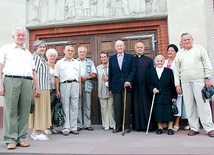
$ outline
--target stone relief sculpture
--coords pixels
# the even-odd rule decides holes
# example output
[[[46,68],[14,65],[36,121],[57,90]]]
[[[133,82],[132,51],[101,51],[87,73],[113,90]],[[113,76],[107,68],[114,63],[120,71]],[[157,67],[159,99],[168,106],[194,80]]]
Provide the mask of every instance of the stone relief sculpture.
[[[34,24],[39,23],[39,6],[40,0],[27,0],[28,5],[27,6],[27,12],[31,13],[28,17],[28,21],[31,22],[36,23]]]
[[[83,15],[83,0],[75,0],[76,16],[76,18],[81,18]]]
[[[91,20],[98,18],[101,19],[106,20],[114,18],[128,18],[139,17],[141,18],[148,15],[165,14],[167,10],[167,0],[135,0],[133,3],[133,0],[27,0],[27,6],[26,8],[29,13],[27,17],[27,24],[31,25],[46,24],[59,22],[62,23],[78,21]]]
[[[91,11],[90,0],[84,0],[83,3],[83,9],[84,17],[90,17],[91,13]]]
[[[67,20],[69,20],[75,18],[75,0],[66,0],[65,7],[65,16]]]

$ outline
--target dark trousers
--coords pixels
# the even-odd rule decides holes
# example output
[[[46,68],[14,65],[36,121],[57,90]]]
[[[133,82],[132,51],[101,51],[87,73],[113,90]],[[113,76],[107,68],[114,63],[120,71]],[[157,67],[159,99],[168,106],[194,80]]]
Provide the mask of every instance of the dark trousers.
[[[120,129],[121,131],[123,122],[124,106],[124,91],[123,91],[119,93],[113,93],[113,101],[115,117],[116,127],[116,129]],[[125,129],[130,129],[131,115],[130,117],[131,111],[131,92],[127,92],[126,95],[126,110],[125,114],[126,112],[125,119]]]

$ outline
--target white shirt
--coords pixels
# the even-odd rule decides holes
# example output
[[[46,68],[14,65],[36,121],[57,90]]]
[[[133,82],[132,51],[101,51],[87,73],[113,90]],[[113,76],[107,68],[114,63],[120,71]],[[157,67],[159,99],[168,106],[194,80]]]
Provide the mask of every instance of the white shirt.
[[[32,54],[25,48],[21,48],[14,43],[0,47],[0,63],[4,66],[3,70],[3,74],[6,75],[25,76],[33,76],[32,74],[32,70],[35,69],[34,60],[33,62]]]
[[[63,82],[67,80],[75,80],[75,78],[78,82],[79,81],[80,73],[81,73],[81,69],[79,61],[72,58],[70,61],[66,60],[66,58],[62,58],[61,60],[57,61],[55,68],[55,76],[58,77],[60,82]]]
[[[157,67],[156,66],[156,70],[159,80],[161,76],[164,69],[164,67],[159,68]]]

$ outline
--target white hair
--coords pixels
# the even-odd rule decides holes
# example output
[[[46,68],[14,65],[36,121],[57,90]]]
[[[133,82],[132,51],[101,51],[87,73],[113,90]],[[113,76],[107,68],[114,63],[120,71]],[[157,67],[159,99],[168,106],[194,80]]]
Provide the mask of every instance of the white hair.
[[[15,34],[17,30],[22,30],[26,33],[24,34],[27,34],[25,29],[22,27],[17,27],[16,29],[15,27],[12,33],[12,35],[16,35]]]
[[[58,55],[58,53],[55,49],[51,48],[47,50],[46,53],[46,57],[48,57],[52,54],[55,54],[57,59]]]
[[[154,64],[156,65],[157,59],[160,58],[164,61],[163,62],[164,64],[165,60],[164,56],[160,55],[157,55],[154,60]]]

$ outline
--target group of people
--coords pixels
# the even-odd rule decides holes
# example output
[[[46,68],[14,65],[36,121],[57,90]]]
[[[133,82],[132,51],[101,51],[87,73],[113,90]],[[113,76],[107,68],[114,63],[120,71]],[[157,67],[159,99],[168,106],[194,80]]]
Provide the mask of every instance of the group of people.
[[[48,134],[59,133],[54,127],[53,118],[54,105],[57,98],[61,101],[64,113],[64,118],[65,122],[61,130],[63,135],[78,134],[83,128],[90,131],[94,130],[91,124],[91,93],[93,88],[92,79],[98,79],[98,95],[100,103],[103,129],[106,130],[113,129],[113,133],[123,132],[128,134],[132,129],[138,131],[145,131],[150,118],[149,130],[156,130],[156,134],[163,134],[163,123],[167,123],[168,130],[167,135],[173,135],[179,128],[179,122],[182,111],[182,106],[185,107],[188,121],[190,127],[189,136],[193,136],[199,133],[199,117],[202,126],[210,137],[214,137],[214,127],[209,101],[202,98],[201,91],[205,84],[207,88],[212,86],[211,76],[212,68],[207,52],[203,46],[193,44],[193,37],[188,33],[182,34],[181,39],[182,48],[178,51],[177,45],[170,44],[167,49],[169,59],[165,60],[164,56],[158,55],[153,59],[144,55],[145,46],[142,41],[135,44],[136,56],[125,53],[125,43],[121,40],[117,40],[115,43],[116,54],[110,57],[107,52],[100,52],[100,56],[101,64],[96,67],[92,60],[86,58],[87,52],[87,48],[82,46],[78,48],[78,58],[74,60],[75,48],[71,45],[66,45],[63,51],[65,56],[56,62],[58,52],[54,49],[47,49],[45,41],[41,40],[37,40],[33,46],[34,52],[32,55],[24,46],[26,38],[26,33],[24,29],[20,27],[15,29],[12,34],[14,43],[0,47],[0,95],[5,96],[4,113],[4,139],[8,149],[14,149],[18,146],[27,148],[30,144],[26,142],[26,136],[28,132],[28,128],[34,128],[30,138],[37,140],[49,140]],[[178,105],[179,112],[174,119],[171,109],[174,102]],[[30,105],[32,98],[35,102],[34,112],[30,115]],[[151,106],[154,105],[153,114],[149,119]]]

